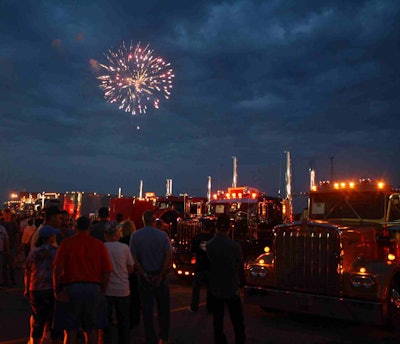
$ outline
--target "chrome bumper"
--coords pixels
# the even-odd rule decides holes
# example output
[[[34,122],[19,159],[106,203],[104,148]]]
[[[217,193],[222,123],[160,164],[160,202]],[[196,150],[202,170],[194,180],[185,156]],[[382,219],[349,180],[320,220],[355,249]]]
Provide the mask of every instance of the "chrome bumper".
[[[365,300],[348,299],[337,297],[330,297],[322,295],[310,294],[264,288],[249,286],[245,286],[244,293],[244,303],[256,305],[266,308],[275,309],[290,312],[311,314],[352,321],[380,324],[384,324],[384,307],[382,303]]]

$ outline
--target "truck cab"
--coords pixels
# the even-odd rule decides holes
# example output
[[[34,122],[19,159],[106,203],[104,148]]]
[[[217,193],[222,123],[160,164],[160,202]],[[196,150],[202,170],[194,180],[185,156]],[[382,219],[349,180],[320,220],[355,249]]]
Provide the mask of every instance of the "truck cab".
[[[230,216],[231,220],[231,228],[229,232],[229,236],[240,243],[242,248],[244,259],[251,259],[256,257],[263,252],[265,246],[271,243],[272,239],[272,230],[274,226],[282,222],[282,204],[279,198],[266,195],[255,188],[246,186],[231,187],[224,191],[218,191],[211,196],[211,200],[206,204],[207,214],[200,218],[196,216],[178,222],[177,227],[177,234],[174,240],[174,254],[173,267],[178,276],[193,276],[194,266],[196,262],[196,258],[191,251],[192,241],[193,237],[202,232],[205,224],[215,223],[219,215],[224,213]]]
[[[266,248],[264,253],[246,265],[245,302],[259,305],[263,307],[295,312],[315,314],[343,319],[381,324],[387,323],[398,317],[400,302],[400,274],[399,245],[398,241],[400,230],[399,192],[382,182],[363,179],[358,181],[337,182],[333,183],[323,182],[309,191],[308,216],[301,221],[282,224],[274,227],[272,245]]]

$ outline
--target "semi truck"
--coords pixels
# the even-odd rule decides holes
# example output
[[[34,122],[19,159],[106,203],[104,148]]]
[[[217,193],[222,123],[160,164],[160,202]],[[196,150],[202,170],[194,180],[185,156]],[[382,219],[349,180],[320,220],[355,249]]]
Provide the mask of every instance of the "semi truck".
[[[380,180],[362,179],[357,181],[321,182],[318,186],[312,185],[308,196],[308,215],[300,221],[281,224],[274,227],[272,244],[265,247],[263,253],[245,265],[244,301],[249,304],[259,305],[263,308],[318,315],[361,322],[367,322],[384,325],[392,323],[399,319],[400,294],[400,191]]]
[[[192,276],[194,273],[194,267],[196,262],[196,258],[192,251],[192,240],[194,236],[202,232],[206,222],[215,223],[218,216],[224,213],[230,216],[231,220],[231,228],[229,232],[230,238],[239,242],[242,248],[245,260],[255,258],[262,252],[264,247],[272,242],[272,230],[275,225],[283,222],[282,205],[282,201],[277,197],[268,196],[264,193],[253,187],[243,186],[230,187],[225,191],[220,190],[212,195],[210,201],[206,203],[207,212],[201,217],[188,219],[178,222],[177,227],[177,233],[174,242],[174,251],[173,266],[174,270],[178,276]]]

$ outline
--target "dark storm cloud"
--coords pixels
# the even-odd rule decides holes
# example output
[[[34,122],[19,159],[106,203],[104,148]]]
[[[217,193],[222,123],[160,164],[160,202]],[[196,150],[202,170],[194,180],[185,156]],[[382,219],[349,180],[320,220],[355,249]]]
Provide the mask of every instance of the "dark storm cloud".
[[[311,163],[317,167],[317,176],[329,177],[329,157],[334,156],[336,173],[360,175],[360,171],[373,177],[381,173],[398,184],[399,142],[396,132],[399,125],[400,4],[396,1],[231,1],[151,1],[141,2],[100,0],[96,2],[7,1],[0,3],[0,143],[2,148],[0,163],[5,166],[0,175],[6,181],[2,193],[14,188],[55,188],[61,192],[71,188],[110,193],[120,185],[135,190],[141,178],[152,191],[164,192],[165,178],[173,178],[176,192],[205,192],[207,175],[212,175],[217,185],[224,188],[231,183],[231,155],[239,158],[239,180],[275,194],[282,184],[283,152],[290,149],[293,159],[295,189],[303,191],[307,186],[307,170]],[[149,109],[148,114],[134,117],[105,102],[98,87],[96,65],[105,62],[104,52],[131,40],[147,44],[173,65],[175,77],[171,100],[161,100],[159,110]],[[26,170],[27,165],[36,167],[30,175]],[[47,177],[43,179],[41,170],[47,170]]]

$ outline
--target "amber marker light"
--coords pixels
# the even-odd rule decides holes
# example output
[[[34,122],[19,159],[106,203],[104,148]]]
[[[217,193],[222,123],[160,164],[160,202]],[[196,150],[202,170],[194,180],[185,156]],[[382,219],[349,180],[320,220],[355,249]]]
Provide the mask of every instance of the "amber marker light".
[[[269,253],[270,251],[270,247],[266,246],[265,248],[264,246],[264,251],[265,253]]]
[[[396,258],[397,257],[393,254],[388,254],[388,260],[390,261],[394,261]]]
[[[385,184],[382,182],[378,182],[378,187],[379,189],[383,189]]]
[[[264,264],[265,263],[264,259],[261,259],[257,262],[260,264]]]
[[[359,271],[361,272],[359,273],[366,273],[366,268],[365,267],[361,267]]]
[[[339,183],[334,183],[334,187],[335,189],[339,189]]]
[[[254,200],[257,196],[257,194],[256,193],[252,193],[252,197]]]
[[[354,182],[351,182],[350,181],[349,186],[352,190],[355,186],[355,183]]]

